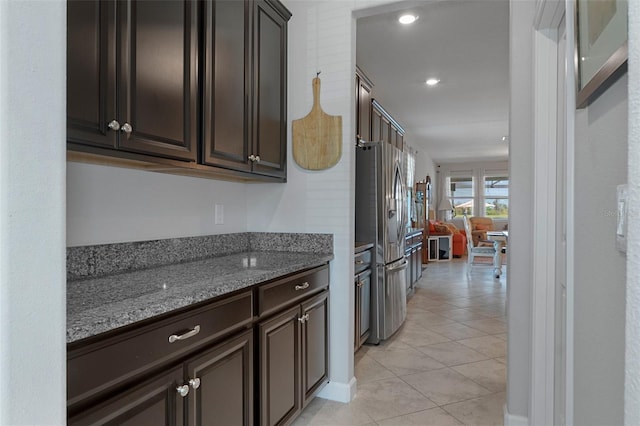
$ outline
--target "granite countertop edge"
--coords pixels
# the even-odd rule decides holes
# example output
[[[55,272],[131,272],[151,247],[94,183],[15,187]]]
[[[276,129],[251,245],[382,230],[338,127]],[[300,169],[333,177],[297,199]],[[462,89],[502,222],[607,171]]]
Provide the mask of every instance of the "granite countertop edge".
[[[210,258],[192,262],[162,266],[139,271],[116,274],[110,276],[67,282],[67,343],[71,343],[199,303],[293,273],[325,264],[333,259],[332,253],[258,252],[246,252],[230,255]]]

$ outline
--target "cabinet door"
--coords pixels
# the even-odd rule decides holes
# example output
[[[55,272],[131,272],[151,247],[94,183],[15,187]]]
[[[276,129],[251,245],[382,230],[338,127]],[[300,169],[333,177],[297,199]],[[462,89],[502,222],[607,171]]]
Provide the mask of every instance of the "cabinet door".
[[[359,332],[359,344],[362,345],[369,336],[370,332],[371,292],[371,273],[369,270],[368,273],[363,274],[360,279],[359,294],[360,305]]]
[[[259,157],[258,161],[253,161],[253,172],[276,177],[286,177],[286,129],[287,119],[286,115],[287,59],[287,30],[286,25],[287,19],[274,9],[272,3],[265,1],[256,1],[254,12],[254,96],[253,101],[254,113],[253,150],[250,154]]]
[[[368,141],[372,140],[371,137],[371,87],[365,82],[362,79],[358,78],[357,91],[358,89],[357,98],[357,132],[363,140]]]
[[[382,121],[382,115],[377,109],[372,107],[371,114],[372,112],[371,135],[371,141],[379,141],[383,140],[381,131]]]
[[[361,315],[360,313],[361,307],[360,277],[357,274],[354,278],[354,328],[354,352],[360,348],[360,321]]]
[[[203,107],[204,150],[203,163],[244,171],[250,171],[252,165],[248,158],[250,154],[249,149],[250,121],[249,117],[250,81],[250,72],[251,15],[248,1],[219,1],[207,0],[204,6],[204,67],[203,86],[204,90]]]
[[[119,149],[195,161],[197,137],[197,54],[198,50],[197,3],[186,0],[131,1],[119,2],[118,51],[120,59],[118,85],[118,114],[121,127]]]
[[[417,255],[415,259],[417,270],[417,279],[420,279],[422,276],[422,260],[423,256],[422,251],[422,245],[419,245],[417,249]]]
[[[391,127],[390,122],[383,116],[382,115],[381,122],[381,138],[384,142],[392,144],[391,138],[391,134],[390,131]]]
[[[411,249],[408,249],[405,253],[405,257],[409,263],[406,269],[405,270],[405,274],[406,286],[407,294],[409,294],[412,287],[412,277],[413,271],[412,264],[413,260],[412,253]]]
[[[109,121],[116,119],[115,64],[115,2],[99,1],[69,0],[67,6],[67,141],[116,148],[117,132],[108,128]]]
[[[305,320],[302,329],[302,358],[303,394],[304,406],[313,396],[315,391],[327,381],[328,375],[328,355],[327,351],[328,337],[328,291],[326,291],[302,304],[302,316]]]
[[[130,390],[125,391],[110,399],[104,403],[68,419],[68,425],[78,426],[85,425],[160,426],[164,425],[169,426],[181,425],[183,421],[183,413],[184,401],[177,391],[177,386],[182,385],[183,375],[183,369],[181,365]]]
[[[300,308],[297,306],[259,324],[260,388],[260,424],[269,426],[284,423],[299,413],[301,406],[301,398],[300,385],[301,381],[300,368]]]
[[[240,426],[248,426],[253,424],[253,334],[250,330],[217,346],[186,364],[187,380],[191,385],[191,390],[188,396],[187,424],[191,426],[201,425]],[[199,386],[194,386],[192,380],[199,379]]]

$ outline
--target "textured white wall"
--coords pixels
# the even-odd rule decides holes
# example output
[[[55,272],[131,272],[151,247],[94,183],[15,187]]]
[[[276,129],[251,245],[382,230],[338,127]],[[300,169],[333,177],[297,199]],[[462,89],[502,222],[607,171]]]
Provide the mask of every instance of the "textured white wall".
[[[532,81],[533,59],[533,21],[535,13],[535,2],[511,0],[510,15],[510,142],[509,151],[510,155],[509,172],[510,182],[509,253],[507,295],[508,332],[507,403],[507,413],[512,416],[528,418],[528,409],[530,384],[529,375],[530,368],[531,336],[532,237],[533,180],[533,107]]]
[[[249,205],[258,205],[260,209],[249,209],[247,215],[248,231],[326,232],[334,235],[334,260],[331,264],[330,326],[330,385],[325,389],[323,396],[340,400],[349,400],[353,391],[353,305],[354,177],[354,110],[355,34],[350,2],[322,2],[284,1],[294,15],[289,23],[288,110],[289,165],[287,185],[268,184],[250,186],[247,190]],[[321,171],[308,171],[296,165],[291,152],[291,121],[305,116],[310,110],[312,103],[311,83],[318,70],[322,71],[320,96],[323,110],[329,114],[342,116],[343,132],[342,156],[338,164],[329,169]]]
[[[66,5],[65,1],[23,2],[2,0],[0,7],[0,425],[26,425],[65,424],[66,414],[65,266],[64,209],[66,115],[65,110],[65,95]]]
[[[629,194],[628,203],[629,213],[627,243],[626,329],[625,378],[624,411],[624,424],[628,426],[640,424],[640,219],[640,162],[640,2],[633,1],[629,3],[629,66],[628,75],[629,79],[628,90],[629,101],[628,174]]]
[[[156,173],[136,170],[68,162],[67,179],[67,246],[74,246],[217,234],[246,231],[247,204],[246,197],[246,184]],[[224,212],[224,224],[214,224],[214,204],[222,204]],[[260,210],[259,206],[252,205],[251,208]]]

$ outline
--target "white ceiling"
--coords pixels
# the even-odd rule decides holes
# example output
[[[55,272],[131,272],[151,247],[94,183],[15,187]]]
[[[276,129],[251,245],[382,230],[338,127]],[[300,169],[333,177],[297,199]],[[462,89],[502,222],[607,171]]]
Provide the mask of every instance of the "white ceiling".
[[[509,0],[447,0],[435,2],[418,2],[416,6],[405,10],[417,14],[420,18],[411,25],[402,25],[397,20],[402,11],[394,11],[357,19],[357,64],[372,81],[374,96],[407,131],[408,142],[419,150],[424,148],[437,164],[456,162],[508,160],[508,142],[501,139],[508,134],[508,82]],[[424,83],[431,76],[441,80],[437,86],[429,87]]]

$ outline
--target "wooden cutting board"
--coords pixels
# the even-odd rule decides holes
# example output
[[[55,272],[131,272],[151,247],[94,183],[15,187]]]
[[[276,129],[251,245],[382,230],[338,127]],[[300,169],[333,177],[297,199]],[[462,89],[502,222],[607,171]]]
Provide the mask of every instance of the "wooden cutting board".
[[[320,103],[320,79],[316,77],[312,81],[313,91],[313,106],[308,115],[301,119],[293,120],[292,127],[293,157],[299,166],[309,170],[322,170],[332,167],[340,160],[342,148],[342,117],[326,114],[322,109]]]

